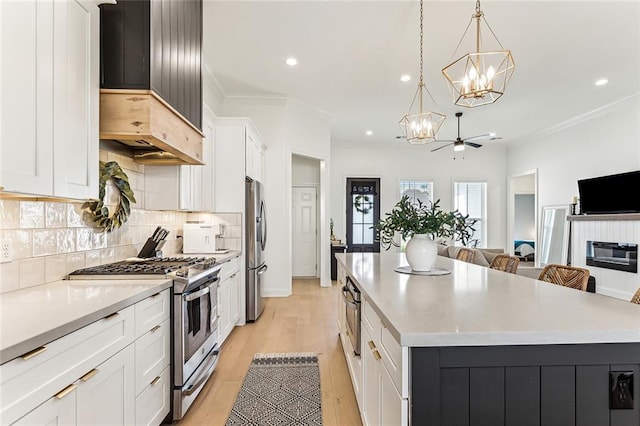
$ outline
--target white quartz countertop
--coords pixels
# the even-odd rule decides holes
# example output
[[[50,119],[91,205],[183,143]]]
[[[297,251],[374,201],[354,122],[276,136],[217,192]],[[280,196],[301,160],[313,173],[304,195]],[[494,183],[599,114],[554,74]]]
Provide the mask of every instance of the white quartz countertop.
[[[640,305],[602,295],[585,292],[438,256],[436,266],[451,270],[451,275],[427,276],[401,274],[393,269],[407,264],[403,253],[348,253],[335,256],[402,346],[464,346],[640,342]]]
[[[35,287],[0,294],[0,363],[4,363],[27,352],[61,337],[128,306],[136,303],[171,286],[172,281],[165,278],[148,280],[85,280],[59,281]]]
[[[228,261],[241,255],[241,251],[234,250],[230,250],[224,253],[205,253],[185,254],[181,254],[178,256],[189,257],[200,257],[215,258],[217,263],[224,263]]]
[[[229,251],[229,252],[222,254],[214,254],[211,256],[215,257],[217,263],[224,263],[232,259],[240,256],[242,252],[238,251]]]

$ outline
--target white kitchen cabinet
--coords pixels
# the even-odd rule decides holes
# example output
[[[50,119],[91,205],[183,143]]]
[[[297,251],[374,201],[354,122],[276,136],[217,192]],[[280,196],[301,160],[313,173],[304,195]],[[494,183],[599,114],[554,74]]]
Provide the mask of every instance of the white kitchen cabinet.
[[[214,131],[212,122],[205,120],[203,131],[205,135],[203,142],[203,161],[205,165],[170,166],[164,165],[145,165],[145,208],[151,210],[214,211],[214,150],[213,143]]]
[[[240,313],[241,309],[240,302],[240,274],[238,270],[227,280],[229,281],[230,295],[230,304],[229,302],[230,310],[230,321],[231,331],[240,320]]]
[[[170,373],[171,369],[168,365],[162,373],[149,384],[145,390],[138,395],[135,403],[136,407],[135,420],[135,425],[156,425],[160,424],[170,410],[171,380]]]
[[[363,344],[361,352],[363,373],[363,381],[361,405],[361,411],[364,422],[364,424],[372,426],[381,424],[380,421],[381,374],[378,361],[380,356],[375,350],[368,346],[368,342],[372,341],[370,336],[368,330],[364,329],[362,331]]]
[[[362,304],[362,333],[361,350],[363,374],[362,391],[363,396],[359,407],[365,425],[373,426],[378,425],[408,425],[408,395],[401,396],[403,367],[407,366],[405,354],[395,340],[390,343],[389,338],[393,339],[382,321],[365,299]],[[392,365],[396,368],[387,368]]]
[[[216,163],[215,170],[215,206],[217,212],[239,212],[244,213],[245,193],[245,181],[247,176],[255,178],[257,172],[256,168],[259,167],[259,180],[263,181],[263,169],[262,160],[257,160],[263,153],[255,154],[259,150],[263,150],[260,136],[252,121],[247,118],[217,118],[215,126],[215,159]]]
[[[262,182],[263,180],[264,155],[263,148],[259,140],[255,134],[254,135],[249,127],[246,134],[245,149],[245,153],[246,175],[255,180]]]
[[[74,384],[63,390],[23,417],[13,424],[15,426],[51,425],[69,426],[77,424],[76,408],[77,404],[77,385]]]
[[[96,0],[55,1],[26,0],[0,2],[0,91],[1,95],[0,150],[0,185],[7,191],[80,199],[98,196],[98,156],[99,146],[98,131],[99,109],[99,9]]]
[[[240,319],[239,292],[239,258],[234,258],[224,264],[220,272],[220,281],[218,289],[219,343],[221,345],[231,333]]]
[[[45,345],[0,366],[0,391],[2,398],[0,409],[0,424],[111,424],[159,424],[169,412],[170,394],[170,332],[168,304],[171,292],[167,289]],[[146,324],[150,329],[136,339],[136,329]]]
[[[86,374],[77,381],[77,419],[78,425],[93,425],[97,424],[124,425],[132,424],[135,418],[134,367],[134,345],[129,345],[115,355]]]
[[[159,376],[170,363],[170,321],[168,318],[160,324],[155,325],[150,330],[135,341],[135,387],[136,395],[138,395],[151,383]]]
[[[135,425],[157,425],[169,414],[171,392],[170,369],[171,354],[170,349],[171,325],[169,307],[171,294],[168,289],[135,304],[136,338],[134,345],[135,351]]]

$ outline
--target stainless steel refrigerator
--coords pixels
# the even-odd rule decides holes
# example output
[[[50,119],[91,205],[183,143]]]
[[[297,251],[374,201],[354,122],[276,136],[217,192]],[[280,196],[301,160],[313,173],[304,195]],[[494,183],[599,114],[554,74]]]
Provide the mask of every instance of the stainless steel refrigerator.
[[[264,300],[262,296],[261,283],[262,275],[266,272],[267,268],[264,257],[264,251],[266,246],[267,236],[267,226],[265,205],[263,197],[263,190],[264,186],[259,182],[246,177],[246,219],[245,223],[246,247],[246,317],[247,321],[256,321],[264,309]]]

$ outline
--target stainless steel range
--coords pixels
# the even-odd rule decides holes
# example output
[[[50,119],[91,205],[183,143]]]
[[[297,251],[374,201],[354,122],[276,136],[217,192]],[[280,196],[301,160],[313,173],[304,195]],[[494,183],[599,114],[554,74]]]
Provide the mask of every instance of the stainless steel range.
[[[77,270],[69,275],[69,279],[153,279],[163,276],[173,280],[172,303],[171,309],[172,321],[172,365],[173,375],[172,420],[176,421],[183,417],[214,370],[218,360],[219,349],[218,342],[218,312],[217,303],[218,275],[221,265],[216,264],[215,258],[193,257],[173,257],[171,258],[153,258],[136,261],[125,261]]]

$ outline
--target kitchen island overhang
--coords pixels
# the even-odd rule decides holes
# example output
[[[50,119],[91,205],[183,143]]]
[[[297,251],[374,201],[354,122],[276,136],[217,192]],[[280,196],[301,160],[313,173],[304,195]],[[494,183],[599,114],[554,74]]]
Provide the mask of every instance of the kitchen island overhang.
[[[558,424],[639,425],[640,418],[640,306],[601,295],[582,292],[438,256],[436,266],[451,269],[451,274],[443,276],[422,276],[399,274],[394,269],[407,263],[401,253],[353,253],[336,255],[341,266],[362,292],[365,298],[400,345],[409,348],[408,376],[410,420],[412,424],[458,425],[471,424]],[[625,371],[634,373],[633,391],[636,399],[632,409],[610,409],[609,388],[610,372]]]

